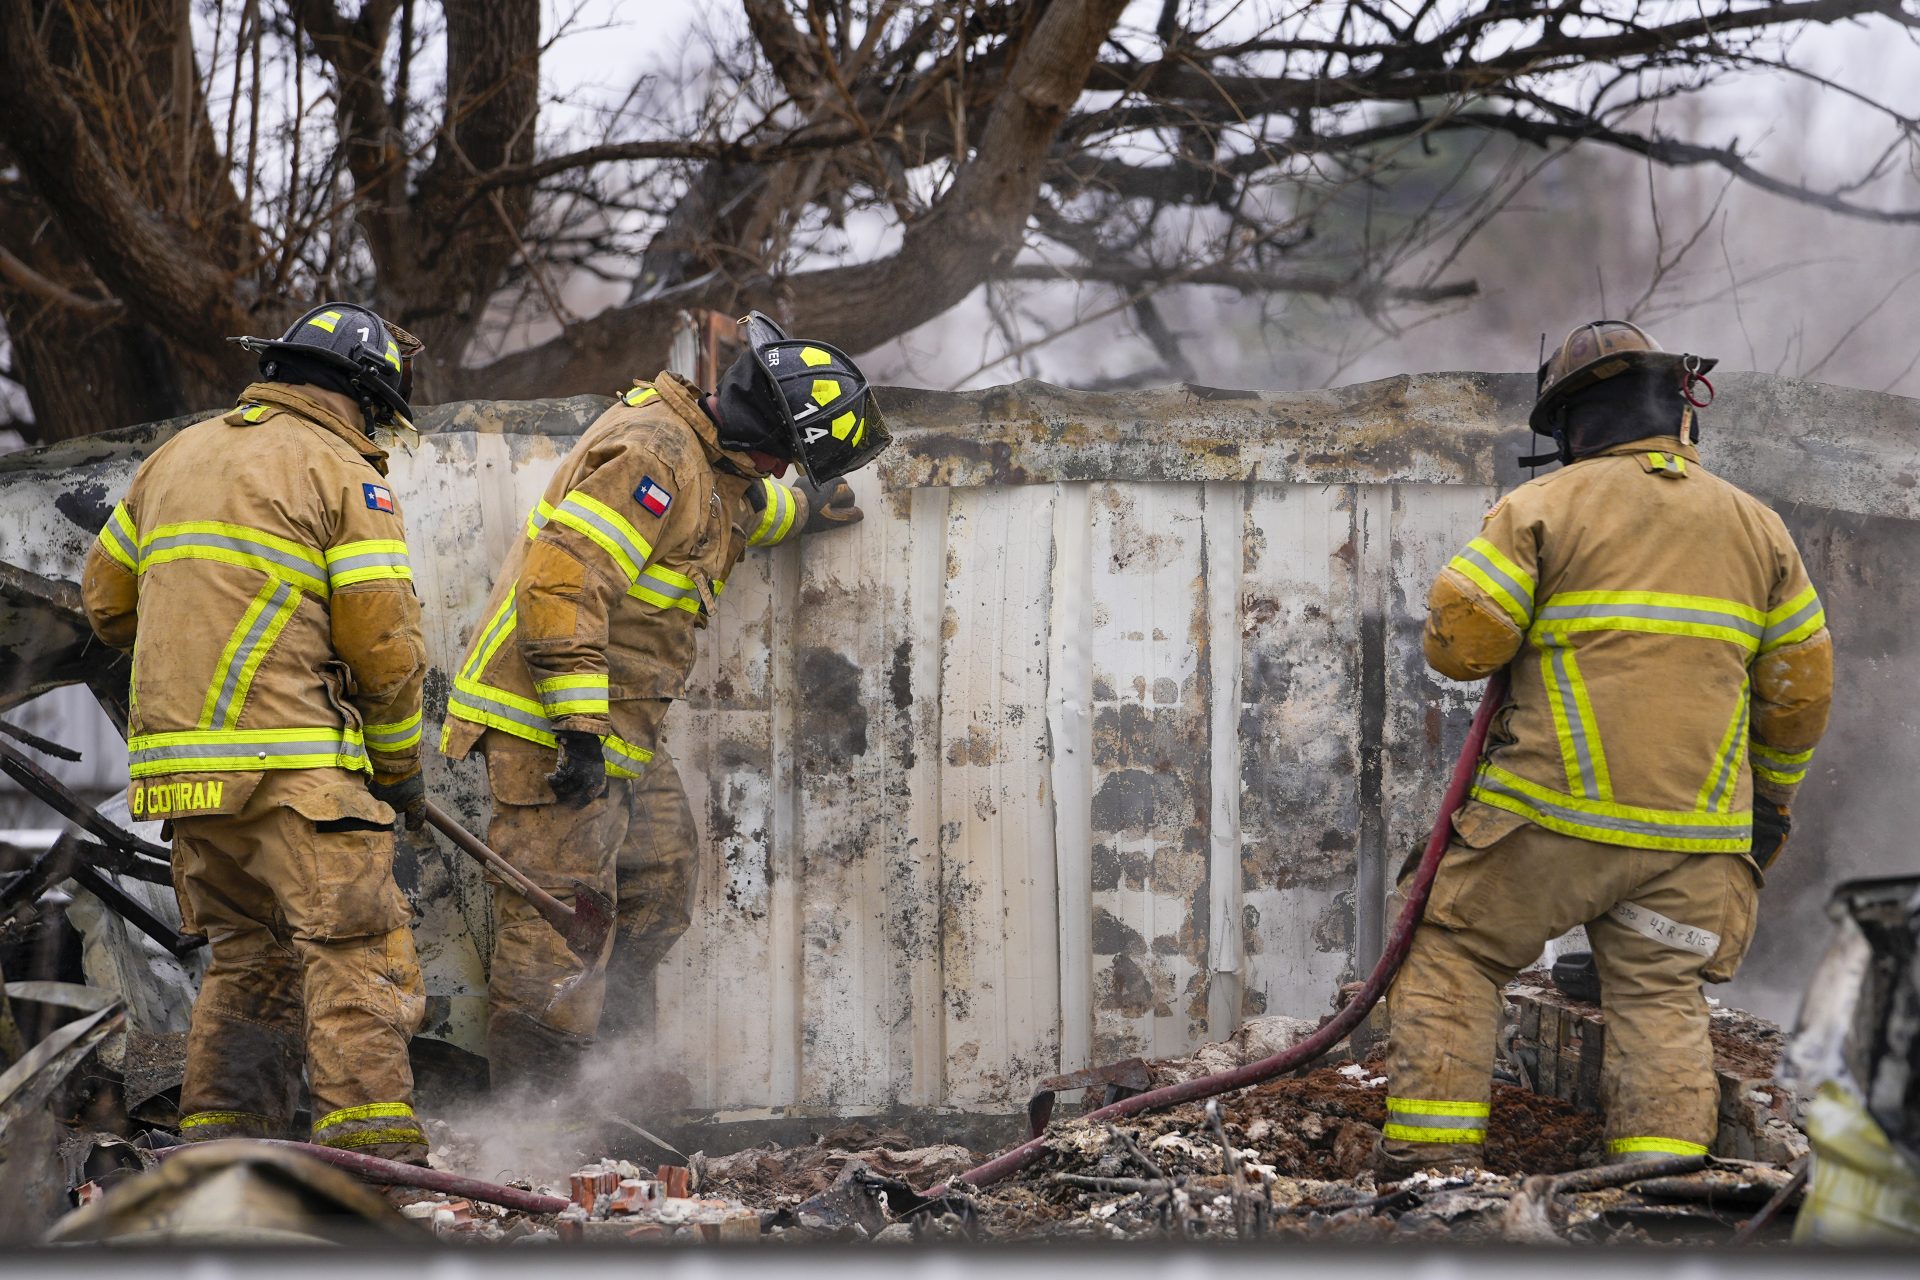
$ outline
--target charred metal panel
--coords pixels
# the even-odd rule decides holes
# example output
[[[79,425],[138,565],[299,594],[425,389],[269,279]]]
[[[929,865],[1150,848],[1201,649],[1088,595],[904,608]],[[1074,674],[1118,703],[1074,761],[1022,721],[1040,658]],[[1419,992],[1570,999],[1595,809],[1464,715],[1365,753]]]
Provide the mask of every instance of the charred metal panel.
[[[973,393],[885,392],[900,443],[858,487],[865,523],[747,558],[734,574],[666,740],[687,784],[706,853],[693,926],[657,974],[655,1048],[690,1078],[696,1107],[866,1111],[895,1106],[1011,1109],[1039,1078],[1136,1053],[1179,1052],[1259,1011],[1313,1016],[1377,944],[1396,865],[1423,838],[1475,694],[1425,670],[1419,633],[1428,583],[1518,471],[1530,377],[1436,374],[1313,393],[1244,393],[1188,388],[1093,396],[1030,383]],[[1765,896],[1760,977],[1804,971],[1822,941],[1812,883],[1894,866],[1920,813],[1911,776],[1913,562],[1920,556],[1920,402],[1734,374],[1707,419],[1709,466],[1781,507],[1827,600],[1841,661],[1840,710],[1797,807],[1795,839]],[[494,571],[557,460],[605,400],[442,406],[393,458],[429,633],[428,720],[435,720]],[[16,691],[90,676],[103,658],[78,621],[73,587],[85,549],[138,464],[174,427],[163,423],[0,460],[0,654]],[[409,838],[397,869],[419,908],[432,1034],[478,1048],[490,909],[485,884],[437,839]],[[488,815],[480,769],[433,760],[428,779],[442,803],[479,827]]]

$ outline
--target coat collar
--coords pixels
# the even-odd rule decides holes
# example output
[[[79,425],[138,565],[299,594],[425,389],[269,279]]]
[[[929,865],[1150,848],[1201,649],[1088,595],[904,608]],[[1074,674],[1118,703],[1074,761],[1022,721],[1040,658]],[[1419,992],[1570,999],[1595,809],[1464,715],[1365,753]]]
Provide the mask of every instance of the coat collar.
[[[296,414],[319,426],[348,443],[384,476],[387,472],[388,453],[369,438],[360,425],[362,418],[358,406],[346,396],[306,384],[297,385],[274,382],[255,382],[242,393],[241,401],[271,405]]]

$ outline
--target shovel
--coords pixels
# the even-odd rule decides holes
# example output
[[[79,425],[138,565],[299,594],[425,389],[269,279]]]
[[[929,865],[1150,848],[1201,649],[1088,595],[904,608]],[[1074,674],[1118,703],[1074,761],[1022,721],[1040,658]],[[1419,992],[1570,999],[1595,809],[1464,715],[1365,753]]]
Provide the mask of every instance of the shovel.
[[[561,936],[570,950],[591,969],[596,966],[615,920],[615,905],[606,895],[576,879],[572,881],[574,904],[570,909],[459,824],[456,820],[428,799],[425,812],[429,823],[529,900],[538,912]]]

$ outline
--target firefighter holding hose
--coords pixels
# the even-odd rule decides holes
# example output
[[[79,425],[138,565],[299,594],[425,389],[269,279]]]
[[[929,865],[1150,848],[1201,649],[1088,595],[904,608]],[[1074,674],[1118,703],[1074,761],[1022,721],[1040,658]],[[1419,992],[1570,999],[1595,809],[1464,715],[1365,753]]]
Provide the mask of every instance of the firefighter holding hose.
[[[1710,359],[1666,352],[1632,323],[1603,321],[1577,327],[1541,367],[1531,428],[1553,439],[1560,468],[1506,495],[1432,585],[1424,641],[1428,664],[1452,680],[1479,680],[1508,667],[1510,681],[1405,964],[1388,993],[1393,1038],[1386,1123],[1376,1163],[1383,1174],[1479,1163],[1490,1118],[1490,1068],[1504,985],[1556,936],[1585,924],[1601,980],[1608,1039],[1602,1086],[1611,1159],[1706,1153],[1716,1138],[1718,1100],[1702,983],[1732,979],[1753,935],[1758,886],[1788,837],[1791,801],[1828,722],[1833,652],[1821,603],[1783,521],[1767,506],[1704,469],[1695,445]]]

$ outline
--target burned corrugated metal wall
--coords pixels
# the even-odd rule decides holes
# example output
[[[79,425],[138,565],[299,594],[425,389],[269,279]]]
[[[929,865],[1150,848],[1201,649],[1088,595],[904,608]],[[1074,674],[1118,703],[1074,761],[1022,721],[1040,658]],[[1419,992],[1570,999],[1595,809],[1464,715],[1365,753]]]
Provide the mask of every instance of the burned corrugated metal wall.
[[[715,1108],[1014,1107],[1038,1077],[1132,1054],[1178,1053],[1260,1011],[1312,1016],[1380,950],[1384,899],[1401,859],[1422,840],[1477,691],[1428,674],[1418,647],[1426,585],[1519,471],[1530,378],[1435,374],[1325,392],[1255,394],[1191,388],[1096,396],[1030,383],[973,393],[884,392],[900,443],[857,486],[866,522],[743,560],[703,644],[693,692],[669,717],[668,744],[692,796],[707,850],[695,924],[658,973],[656,1044],[690,1077],[696,1106]],[[1751,969],[1780,986],[1812,960],[1826,883],[1912,860],[1892,835],[1920,822],[1920,788],[1887,785],[1885,762],[1920,764],[1908,645],[1920,541],[1920,406],[1910,400],[1736,374],[1706,419],[1708,464],[1783,509],[1828,600],[1843,670],[1833,738],[1817,758],[1786,864],[1772,877]],[[446,406],[395,460],[434,662],[427,717],[434,721],[495,569],[556,461],[603,402],[586,397],[537,404]],[[417,904],[436,1035],[478,1048],[488,924],[486,888],[457,854],[417,836],[398,862]],[[90,530],[28,491],[32,463],[0,473],[0,559],[73,578]],[[47,453],[84,471],[68,488],[118,492],[147,439]],[[434,763],[430,778],[447,805],[477,825],[487,812],[478,768]],[[1872,828],[1848,818],[1871,801]]]

